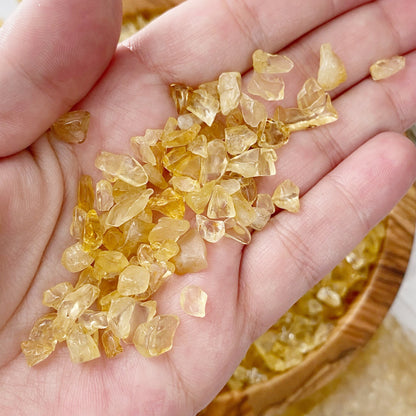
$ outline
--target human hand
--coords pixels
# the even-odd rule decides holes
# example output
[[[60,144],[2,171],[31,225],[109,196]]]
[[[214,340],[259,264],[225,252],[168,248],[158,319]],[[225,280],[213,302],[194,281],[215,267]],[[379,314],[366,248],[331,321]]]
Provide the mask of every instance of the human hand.
[[[196,413],[216,395],[238,365],[249,345],[363,238],[367,231],[387,214],[416,178],[416,148],[400,134],[415,121],[416,43],[416,4],[410,0],[393,0],[337,2],[326,0],[288,2],[281,0],[210,1],[190,0],[159,19],[115,51],[120,19],[120,2],[107,0],[99,9],[93,1],[25,0],[18,13],[0,33],[0,121],[0,255],[1,355],[0,364],[1,395],[0,410],[24,414],[87,414],[184,415]],[[71,363],[66,350],[59,348],[50,359],[30,370],[18,347],[43,309],[40,301],[43,291],[59,282],[74,279],[60,264],[62,251],[72,243],[68,231],[80,171],[95,177],[94,158],[101,149],[119,153],[128,151],[130,137],[144,132],[145,128],[159,128],[173,111],[167,86],[174,81],[194,85],[217,78],[220,72],[235,70],[244,73],[249,70],[252,52],[258,47],[271,52],[282,51],[296,63],[285,95],[293,96],[307,77],[316,73],[320,43],[329,42],[346,64],[349,80],[331,94],[341,119],[326,127],[294,134],[289,144],[280,150],[276,177],[261,179],[260,189],[270,192],[282,179],[291,178],[302,190],[301,210],[298,214],[280,213],[245,248],[228,239],[209,247],[208,270],[168,281],[158,296],[158,312],[179,314],[181,320],[171,352],[153,359],[144,359],[132,346],[114,360],[100,359],[79,366]],[[77,147],[47,139],[43,133],[53,121],[72,107],[87,109],[92,115],[88,140]],[[181,288],[189,284],[199,285],[208,293],[207,316],[201,320],[182,314],[177,301]],[[378,84],[368,79],[368,68],[376,59],[397,54],[406,55],[407,67],[399,74]]]

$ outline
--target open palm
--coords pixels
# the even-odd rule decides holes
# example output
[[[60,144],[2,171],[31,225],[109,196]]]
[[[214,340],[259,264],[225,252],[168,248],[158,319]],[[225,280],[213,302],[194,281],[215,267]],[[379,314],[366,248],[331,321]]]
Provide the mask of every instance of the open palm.
[[[277,320],[290,305],[336,264],[395,204],[416,178],[416,148],[399,133],[416,121],[416,25],[416,3],[412,0],[291,1],[277,0],[190,0],[166,14],[116,49],[121,14],[119,0],[94,1],[90,0],[24,0],[17,13],[0,32],[0,184],[0,414],[65,414],[192,415],[205,406],[223,386],[253,340]],[[270,192],[282,179],[291,178],[301,188],[302,206],[300,214],[278,213],[261,233],[254,233],[252,243],[244,248],[230,239],[208,248],[208,270],[171,279],[158,294],[158,313],[176,313],[181,319],[172,351],[154,359],[145,359],[131,346],[113,360],[102,358],[79,366],[71,363],[66,349],[58,348],[50,359],[33,368],[28,368],[19,346],[27,336],[35,318],[45,311],[40,302],[42,291],[61,281],[75,280],[60,264],[62,251],[73,242],[68,232],[80,172],[97,177],[93,162],[98,151],[128,152],[130,136],[142,134],[146,128],[159,128],[174,111],[167,86],[174,81],[194,85],[217,78],[220,72],[233,70],[248,73],[252,54],[257,47],[272,52],[284,51],[295,63],[286,94],[293,97],[306,78],[316,74],[320,43],[330,42],[346,64],[349,79],[332,94],[341,120],[324,128],[299,133],[280,151],[276,177],[261,180],[260,190]],[[57,117],[74,106],[92,112],[89,136],[85,144],[74,146],[49,140],[42,134]],[[203,320],[184,315],[179,308],[178,292],[192,282],[208,292],[207,316]],[[406,70],[378,84],[368,79],[368,66],[377,59],[398,54],[407,56]]]

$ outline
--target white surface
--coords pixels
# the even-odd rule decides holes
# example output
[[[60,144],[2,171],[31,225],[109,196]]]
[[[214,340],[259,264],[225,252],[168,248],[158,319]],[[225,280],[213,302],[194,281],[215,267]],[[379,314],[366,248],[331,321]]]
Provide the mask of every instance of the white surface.
[[[404,281],[392,309],[392,313],[398,318],[402,325],[411,330],[416,334],[416,241],[413,246],[412,255]],[[4,19],[8,17],[17,4],[16,0],[0,0],[0,18]]]

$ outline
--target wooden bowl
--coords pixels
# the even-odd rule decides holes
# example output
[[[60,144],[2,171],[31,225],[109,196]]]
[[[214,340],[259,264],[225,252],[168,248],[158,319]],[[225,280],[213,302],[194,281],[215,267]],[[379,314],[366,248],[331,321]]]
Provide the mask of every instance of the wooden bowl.
[[[220,394],[214,400],[201,414],[205,416],[276,416],[289,405],[313,393],[331,380],[344,369],[359,349],[365,345],[380,325],[394,300],[406,270],[411,251],[415,231],[416,213],[416,185],[414,185],[392,211],[387,218],[386,235],[376,266],[371,273],[366,287],[356,299],[347,312],[339,321],[326,342],[319,348],[309,353],[301,363],[286,372],[277,375],[266,381],[248,387],[241,391],[233,391]]]

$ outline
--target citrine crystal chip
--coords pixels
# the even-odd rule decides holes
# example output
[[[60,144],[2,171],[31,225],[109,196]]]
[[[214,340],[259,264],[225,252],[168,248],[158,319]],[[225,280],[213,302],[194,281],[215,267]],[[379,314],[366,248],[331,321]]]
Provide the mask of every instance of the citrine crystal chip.
[[[337,87],[342,83],[346,81],[347,75],[345,67],[343,63],[339,57],[334,53],[330,44],[326,43],[321,45],[320,50],[320,64],[319,68],[317,81],[322,87],[325,91],[329,91]]]
[[[183,288],[180,295],[180,304],[185,313],[192,316],[197,317],[205,317],[205,312],[206,304],[208,296],[200,287],[194,285],[190,285]]]
[[[277,207],[284,209],[290,212],[298,212],[300,208],[299,195],[299,189],[291,180],[286,180],[277,186],[272,196],[272,200]]]
[[[234,217],[236,214],[232,197],[231,197],[221,185],[215,185],[212,193],[210,201],[207,208],[207,216],[212,219],[227,218]]]
[[[130,297],[124,296],[112,300],[108,313],[108,323],[109,327],[115,336],[121,339],[125,339],[129,336],[131,329],[131,321],[133,314],[137,301]]]
[[[204,89],[198,89],[189,94],[187,105],[186,109],[192,113],[209,126],[213,124],[216,116],[220,109],[220,104],[217,98],[210,94]]]
[[[225,129],[225,142],[227,150],[230,155],[237,155],[242,153],[250,148],[250,147],[257,142],[257,136],[255,132],[254,132],[246,126],[240,125],[241,126],[230,127]]]
[[[376,81],[388,78],[401,70],[405,67],[406,62],[404,56],[394,56],[387,59],[383,59],[379,60],[373,64],[370,68],[370,72],[372,79]]]
[[[67,294],[74,290],[72,284],[68,282],[62,282],[45,291],[43,295],[43,299],[42,301],[43,305],[56,309],[58,309],[64,298]]]
[[[79,241],[73,245],[67,248],[64,252],[62,256],[62,263],[67,270],[74,273],[79,272],[88,267],[94,261],[94,257],[88,252],[84,250],[81,243]]]
[[[129,265],[120,273],[118,281],[117,289],[120,294],[124,296],[138,295],[146,291],[149,285],[150,277],[149,271],[145,268],[140,266],[134,265]]]
[[[79,110],[75,111],[69,112],[62,116],[52,125],[51,130],[55,137],[65,142],[73,144],[78,144],[84,142],[87,136],[90,118],[90,113],[84,110]]]
[[[203,239],[209,242],[214,243],[218,242],[225,234],[225,225],[223,220],[218,220],[210,219],[202,215],[196,214],[196,223],[198,230],[200,234]]]
[[[91,335],[85,333],[79,325],[75,325],[66,340],[67,347],[70,353],[71,360],[75,363],[81,363],[93,360],[100,357],[100,354],[98,346],[94,339]]]
[[[104,350],[105,353],[107,357],[112,358],[119,354],[119,353],[123,352],[123,348],[120,343],[120,339],[115,335],[113,334],[111,330],[107,328],[107,329],[102,332],[101,336],[101,340]]]
[[[275,161],[277,160],[276,152],[272,149],[260,148],[254,148],[232,158],[227,165],[227,170],[238,174],[246,178],[250,178],[260,176],[270,176],[276,173]]]
[[[220,108],[223,115],[227,115],[238,106],[240,100],[241,92],[241,74],[237,72],[227,72],[220,75],[218,82],[218,90],[220,101]]]
[[[253,95],[259,96],[263,98],[268,101],[278,101],[284,99],[285,82],[276,74],[260,73],[254,72],[251,78],[247,87],[248,92]]]
[[[103,179],[96,183],[95,198],[96,207],[98,211],[107,211],[113,206],[114,202],[112,191],[112,186],[110,182],[104,179]]]
[[[263,104],[253,99],[246,94],[242,93],[240,104],[242,113],[244,120],[249,126],[254,127],[258,127],[259,123],[266,119],[268,115],[266,108]]]
[[[144,357],[153,357],[158,356],[168,351],[172,348],[174,335],[179,324],[179,317],[172,315],[158,315],[148,322],[143,323],[138,326],[135,332],[133,341],[136,348]]]
[[[286,73],[292,70],[294,66],[293,62],[287,57],[283,55],[275,54],[271,54],[259,49],[254,52],[252,57],[253,63],[253,68],[255,72],[262,73],[270,73],[274,74],[277,73]]]

